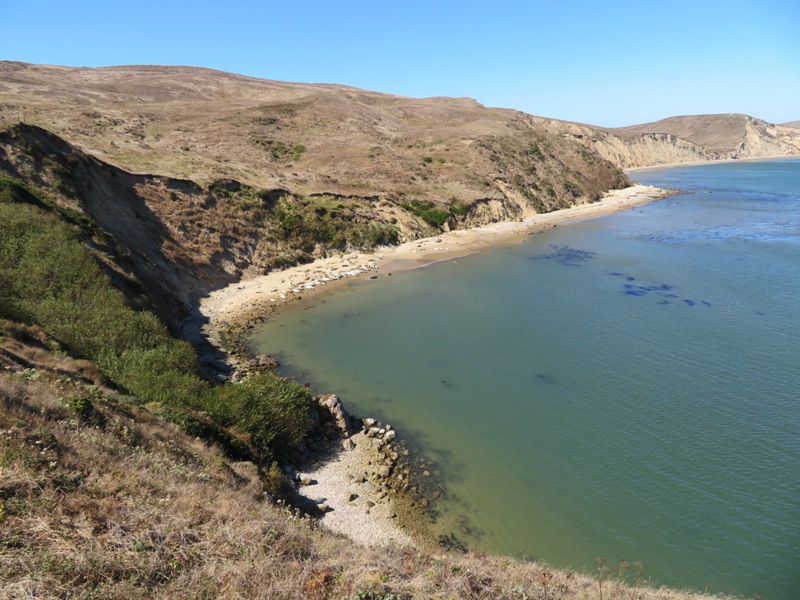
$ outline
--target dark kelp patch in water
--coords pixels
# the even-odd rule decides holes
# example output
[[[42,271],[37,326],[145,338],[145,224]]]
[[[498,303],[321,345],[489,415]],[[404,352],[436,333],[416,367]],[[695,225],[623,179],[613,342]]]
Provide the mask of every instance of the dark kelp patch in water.
[[[657,299],[656,303],[660,305],[665,305],[672,304],[674,301],[692,307],[701,304],[707,307],[711,307],[710,303],[706,301],[697,301],[679,296],[672,292],[676,289],[673,285],[665,283],[656,283],[634,284],[637,278],[618,272],[609,272],[609,275],[623,280],[622,286],[624,295],[639,297],[654,295]]]
[[[530,256],[531,259],[542,260],[551,260],[567,266],[578,266],[595,258],[596,253],[592,251],[584,250],[573,248],[567,245],[550,245],[551,252],[544,254]]]

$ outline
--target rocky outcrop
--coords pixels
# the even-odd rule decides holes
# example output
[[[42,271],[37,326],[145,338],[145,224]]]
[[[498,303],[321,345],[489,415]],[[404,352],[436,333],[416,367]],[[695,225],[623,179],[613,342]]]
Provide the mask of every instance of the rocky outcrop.
[[[248,362],[248,367],[252,370],[273,370],[279,368],[280,364],[278,360],[268,354],[258,354]]]
[[[346,439],[353,435],[355,431],[352,419],[338,396],[334,394],[328,394],[317,397],[317,401],[321,408],[327,412],[333,420],[341,435]]]

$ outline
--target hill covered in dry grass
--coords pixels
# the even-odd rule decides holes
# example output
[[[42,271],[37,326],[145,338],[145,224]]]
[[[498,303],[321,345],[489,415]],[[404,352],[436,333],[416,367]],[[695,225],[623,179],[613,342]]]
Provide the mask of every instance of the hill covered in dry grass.
[[[42,127],[100,159],[131,172],[152,173],[204,183],[229,178],[258,188],[278,188],[304,195],[323,193],[386,200],[425,201],[441,208],[454,201],[470,206],[479,201],[495,204],[495,214],[473,215],[476,222],[513,217],[527,211],[543,212],[570,205],[580,198],[593,199],[608,189],[627,185],[627,179],[616,168],[573,140],[549,134],[520,111],[487,108],[470,99],[437,98],[415,99],[332,85],[314,85],[268,81],[199,68],[140,66],[86,69],[1,62],[0,69],[0,124],[28,123]]]
[[[751,159],[800,155],[800,132],[789,124],[777,125],[743,114],[718,114],[672,117],[655,122],[614,129],[602,129],[585,125],[545,119],[536,119],[537,123],[552,133],[577,140],[606,159],[625,169],[724,160]]]

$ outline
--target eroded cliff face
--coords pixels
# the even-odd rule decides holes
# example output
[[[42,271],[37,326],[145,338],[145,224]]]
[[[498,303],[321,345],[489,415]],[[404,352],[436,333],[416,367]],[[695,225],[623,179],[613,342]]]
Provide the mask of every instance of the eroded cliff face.
[[[746,123],[746,135],[734,152],[732,158],[756,158],[768,156],[789,156],[800,155],[800,137],[798,128],[781,125],[774,125],[749,117]]]
[[[592,142],[591,146],[602,156],[625,169],[654,166],[665,164],[687,163],[714,160],[716,155],[710,153],[703,147],[670,134],[656,133],[645,134],[634,138],[624,138],[609,134],[600,134],[599,138]]]
[[[579,141],[605,159],[625,169],[698,162],[800,155],[800,129],[783,125],[776,125],[745,115],[699,115],[690,117],[676,117],[653,123],[618,129],[603,129],[585,125],[548,119],[537,119],[538,123],[549,132]]]

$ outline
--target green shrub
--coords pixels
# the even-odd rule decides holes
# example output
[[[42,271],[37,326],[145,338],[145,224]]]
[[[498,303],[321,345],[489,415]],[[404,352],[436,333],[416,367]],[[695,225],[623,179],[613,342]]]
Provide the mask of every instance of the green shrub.
[[[106,419],[104,415],[96,410],[90,399],[82,396],[75,396],[67,398],[66,402],[68,406],[76,415],[80,421],[95,426],[101,426],[105,424]]]
[[[156,413],[162,418],[177,425],[189,435],[203,439],[207,442],[215,444],[221,448],[229,459],[239,461],[255,461],[256,458],[247,445],[211,419],[171,407],[163,407]]]
[[[415,199],[406,204],[401,204],[401,207],[422,219],[429,225],[438,229],[441,229],[450,216],[450,212],[445,211],[434,208],[435,205],[431,201],[423,202]]]
[[[158,402],[166,405],[187,407],[203,411],[205,394],[210,384],[200,377],[194,350],[187,342],[170,339],[153,348],[132,348],[119,352],[109,347],[96,357],[98,364],[109,377],[128,392],[146,402]]]
[[[292,483],[280,468],[279,464],[274,460],[268,469],[264,474],[263,479],[264,487],[267,493],[276,498],[291,499],[298,495]]]
[[[450,212],[454,215],[463,217],[467,215],[469,211],[469,207],[460,203],[458,199],[452,196],[448,207]]]
[[[344,249],[350,246],[358,248],[372,249],[380,245],[396,244],[399,240],[397,229],[389,224],[363,220],[356,215],[352,208],[343,203],[323,197],[317,198],[299,198],[292,202],[284,198],[276,205],[275,214],[281,235],[286,241],[298,244],[307,251],[311,251],[317,243],[331,249]]]
[[[305,387],[297,383],[268,374],[253,377],[241,385],[247,392],[239,408],[237,428],[250,436],[255,446],[261,451],[263,456],[283,458],[292,451],[300,447],[314,424],[315,406],[310,394]]]
[[[578,197],[582,194],[582,190],[575,182],[565,180],[563,183],[563,187],[566,192],[570,194],[574,198]]]

